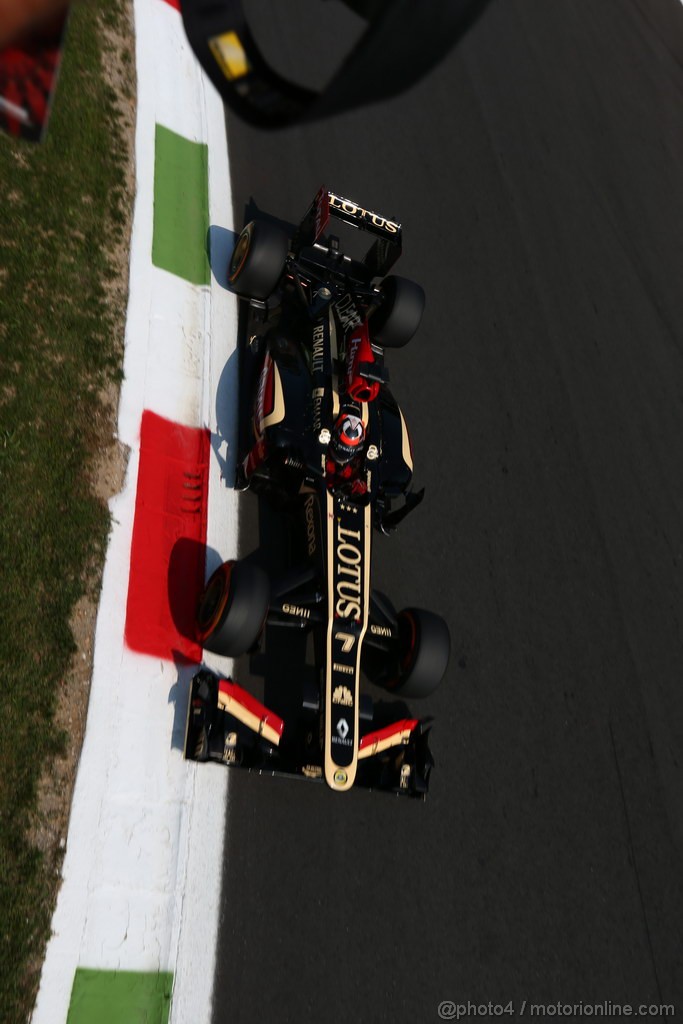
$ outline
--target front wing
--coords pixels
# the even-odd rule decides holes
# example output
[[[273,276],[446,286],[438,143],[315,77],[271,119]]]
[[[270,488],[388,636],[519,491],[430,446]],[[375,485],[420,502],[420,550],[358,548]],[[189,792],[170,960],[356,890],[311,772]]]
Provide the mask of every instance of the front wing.
[[[259,702],[232,680],[222,678],[207,668],[202,668],[193,676],[188,707],[184,754],[187,759],[203,762],[210,761],[263,773],[285,775],[318,780],[323,780],[325,759],[320,740],[322,732],[319,709],[302,705],[298,719],[286,722]],[[386,706],[377,704],[377,715],[364,714],[360,720],[355,786],[388,791],[400,795],[424,797],[428,790],[429,777],[434,763],[429,747],[430,721],[395,716],[391,721]]]

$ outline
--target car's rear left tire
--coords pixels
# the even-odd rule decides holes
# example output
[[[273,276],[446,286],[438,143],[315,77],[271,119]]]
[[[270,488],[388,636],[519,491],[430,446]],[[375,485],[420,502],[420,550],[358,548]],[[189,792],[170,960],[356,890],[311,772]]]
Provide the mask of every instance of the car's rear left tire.
[[[385,348],[396,348],[405,346],[415,334],[420,325],[425,305],[425,293],[419,284],[404,278],[392,275],[384,279],[380,287],[383,297],[382,304],[370,318],[369,324],[372,338]]]
[[[228,269],[228,281],[240,296],[261,301],[267,299],[275,289],[283,273],[289,246],[287,235],[278,226],[266,221],[251,221],[241,232],[234,247]]]
[[[263,628],[267,614],[270,597],[270,586],[267,574],[257,566],[245,561],[230,561],[222,564],[210,577],[199,599],[196,618],[196,637],[204,648],[220,655],[237,657],[245,653],[253,647]]]

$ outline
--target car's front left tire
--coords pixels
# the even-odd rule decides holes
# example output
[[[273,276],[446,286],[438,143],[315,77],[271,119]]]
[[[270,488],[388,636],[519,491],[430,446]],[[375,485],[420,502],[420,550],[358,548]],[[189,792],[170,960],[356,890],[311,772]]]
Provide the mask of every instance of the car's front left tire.
[[[450,633],[445,620],[435,613],[417,608],[408,608],[398,613],[399,643],[399,666],[397,674],[389,683],[388,689],[404,698],[422,698],[431,695],[436,689],[445,675],[450,655]]]

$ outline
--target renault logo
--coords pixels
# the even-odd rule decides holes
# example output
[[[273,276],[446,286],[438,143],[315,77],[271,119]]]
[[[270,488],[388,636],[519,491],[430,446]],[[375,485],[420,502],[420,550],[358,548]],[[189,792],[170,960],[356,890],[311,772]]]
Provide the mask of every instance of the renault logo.
[[[342,740],[346,739],[349,732],[349,726],[346,719],[342,718],[337,722],[336,730],[339,736]]]

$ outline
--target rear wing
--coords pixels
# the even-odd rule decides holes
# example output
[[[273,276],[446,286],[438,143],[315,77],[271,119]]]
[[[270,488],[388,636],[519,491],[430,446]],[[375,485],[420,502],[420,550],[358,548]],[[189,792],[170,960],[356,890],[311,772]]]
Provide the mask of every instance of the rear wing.
[[[325,233],[332,216],[355,228],[367,231],[377,237],[362,261],[371,276],[385,276],[401,255],[402,249],[402,229],[400,223],[377,213],[322,187],[316,195],[296,232],[292,244],[295,254],[305,247],[314,245]]]

